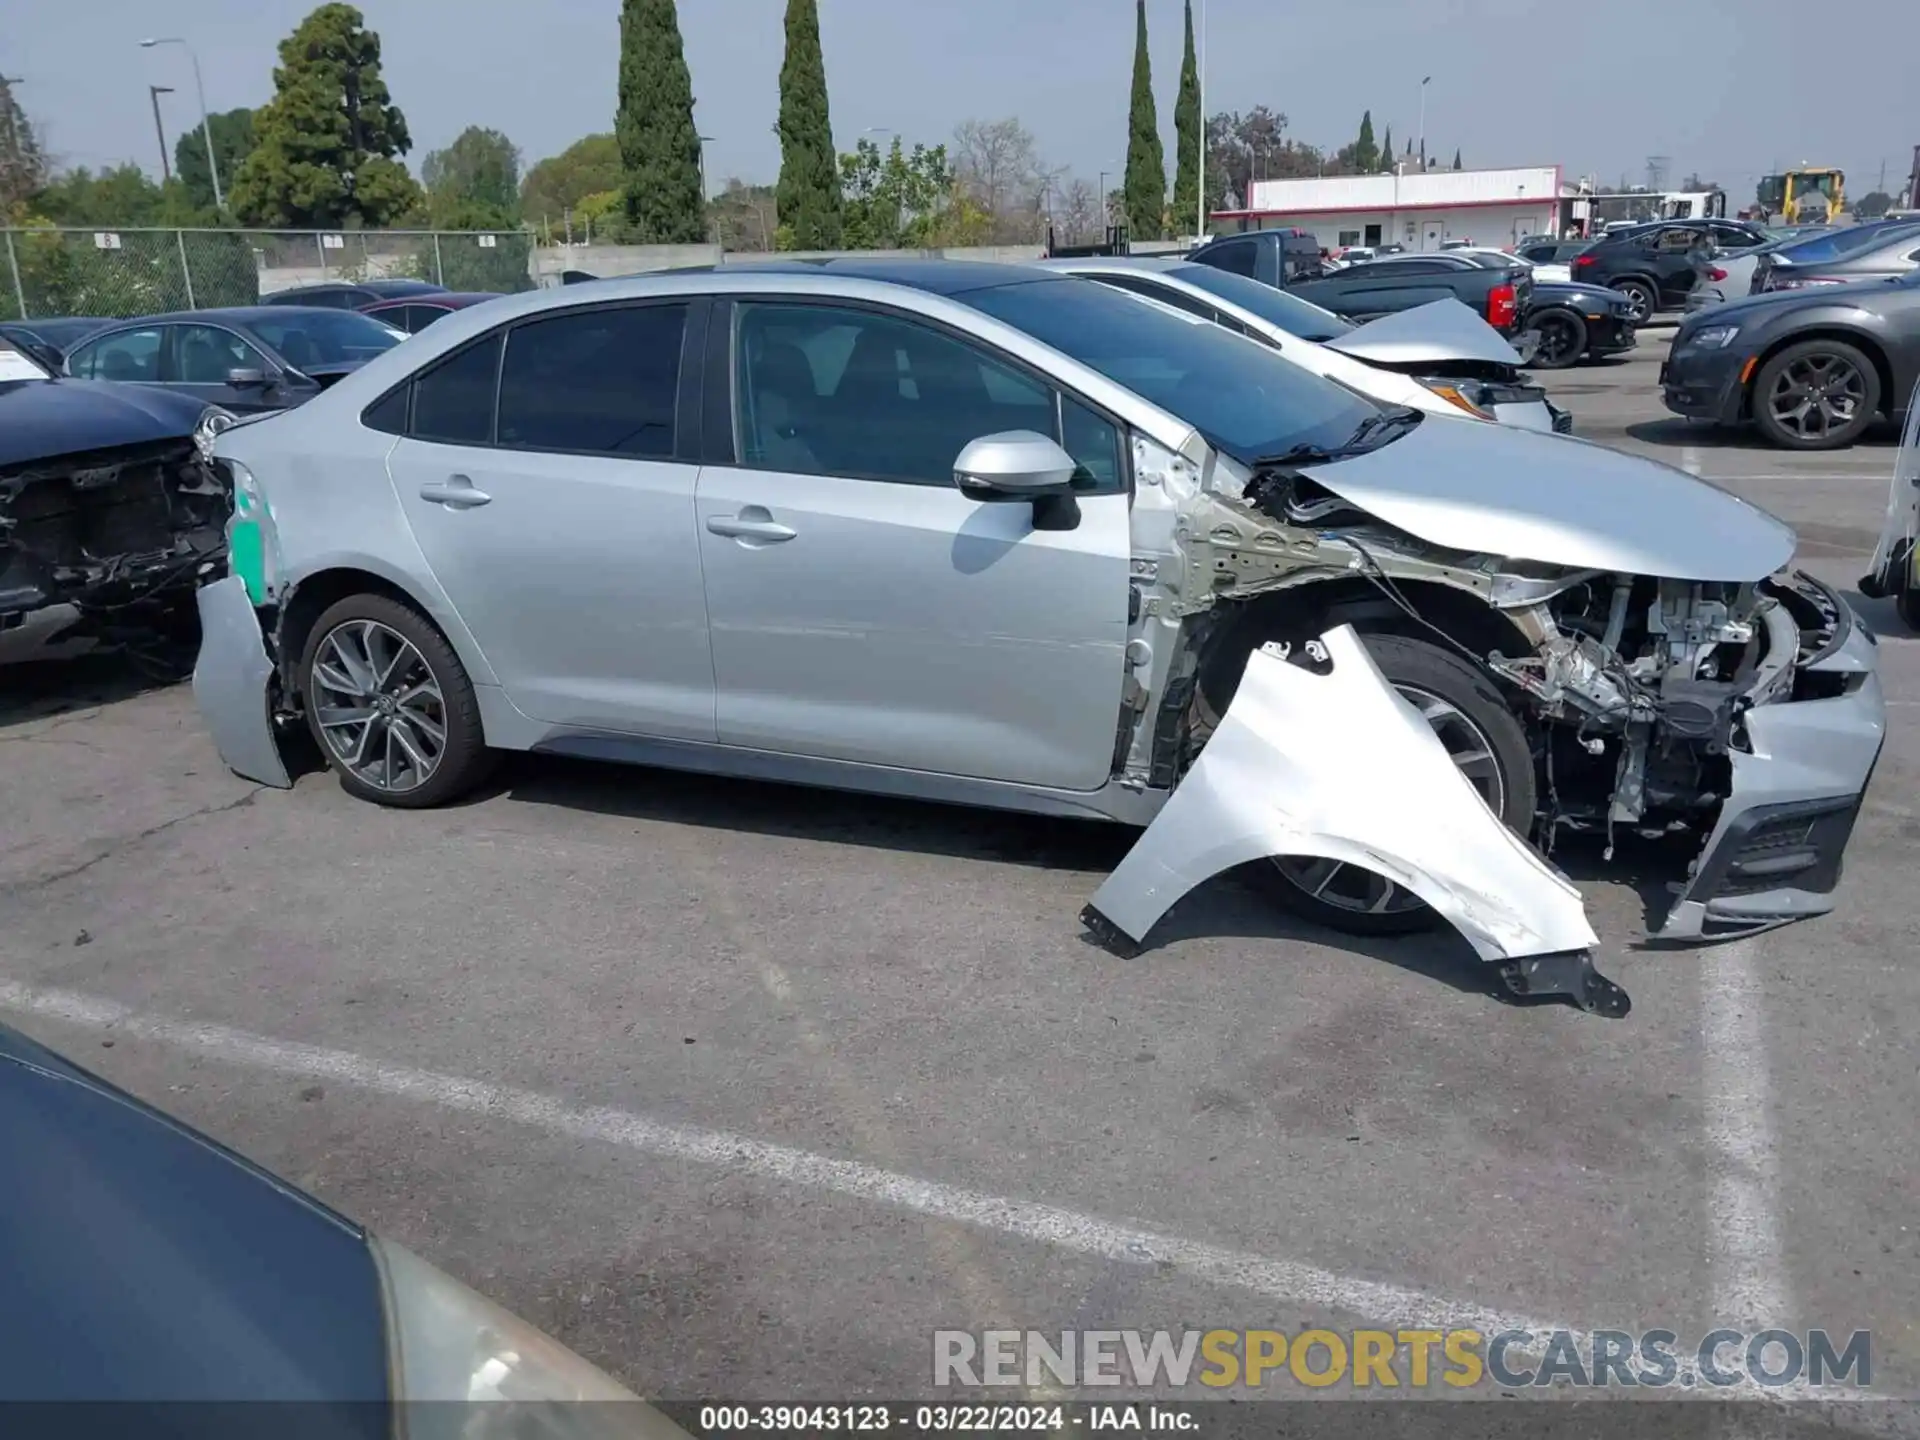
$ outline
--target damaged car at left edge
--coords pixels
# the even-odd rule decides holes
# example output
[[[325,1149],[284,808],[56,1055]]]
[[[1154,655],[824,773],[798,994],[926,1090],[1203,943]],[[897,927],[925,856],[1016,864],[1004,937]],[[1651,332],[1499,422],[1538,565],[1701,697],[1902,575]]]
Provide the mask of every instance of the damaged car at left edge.
[[[442,321],[299,410],[220,435],[213,450],[235,491],[230,574],[203,587],[195,696],[223,760],[244,777],[290,786],[293,736],[304,733],[351,795],[391,807],[435,806],[472,790],[500,751],[535,751],[1125,823],[1143,832],[1081,916],[1097,941],[1126,954],[1185,893],[1236,866],[1298,911],[1353,934],[1453,925],[1509,992],[1625,1015],[1629,999],[1591,963],[1597,942],[1578,889],[1549,859],[1564,831],[1676,837],[1672,903],[1656,939],[1715,940],[1826,912],[1885,729],[1875,643],[1840,595],[1790,566],[1796,537],[1767,512],[1675,469],[1570,438],[1378,404],[1234,334],[1095,283],[1023,267],[872,259],[685,271],[511,297]]]
[[[55,376],[36,358],[0,336],[0,639],[14,659],[32,658],[72,641],[112,647],[160,678],[182,679],[195,651],[194,587],[224,560],[231,493],[209,456],[212,439],[234,416],[190,397],[133,386]]]

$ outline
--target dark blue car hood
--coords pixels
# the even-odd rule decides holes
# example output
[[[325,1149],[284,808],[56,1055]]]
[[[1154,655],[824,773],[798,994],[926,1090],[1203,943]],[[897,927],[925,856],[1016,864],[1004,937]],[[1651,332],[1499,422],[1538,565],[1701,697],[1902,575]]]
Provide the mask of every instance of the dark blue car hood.
[[[375,1402],[344,1416],[338,1435],[384,1435],[380,1404],[390,1398],[379,1274],[363,1232],[298,1190],[0,1024],[0,1154],[7,1158],[0,1194],[0,1256],[5,1256],[5,1302],[0,1304],[0,1400],[156,1402],[222,1400]]]
[[[59,378],[0,382],[0,469],[72,454],[188,438],[208,406],[195,397],[141,385]]]

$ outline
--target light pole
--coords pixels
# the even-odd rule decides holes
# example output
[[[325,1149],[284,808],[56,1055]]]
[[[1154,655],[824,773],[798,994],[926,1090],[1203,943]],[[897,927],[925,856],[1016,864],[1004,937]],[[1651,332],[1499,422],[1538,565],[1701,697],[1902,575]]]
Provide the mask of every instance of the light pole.
[[[1420,83],[1419,120],[1418,136],[1419,142],[1419,152],[1422,174],[1426,169],[1426,155],[1424,141],[1424,120],[1426,104],[1427,88],[1433,76],[1429,75],[1424,77]]]
[[[1207,141],[1207,118],[1205,102],[1205,77],[1207,25],[1207,0],[1200,0],[1197,89],[1199,102],[1198,151],[1198,195],[1195,238],[1197,243],[1206,238]]]
[[[201,74],[196,52],[182,37],[158,37],[140,40],[141,48],[152,48],[160,45],[175,44],[182,46],[188,52],[196,83],[196,92],[201,112],[203,137],[207,153],[211,183],[216,210],[224,210],[224,201]]]
[[[703,204],[711,198],[709,189],[705,153],[706,145],[715,141],[716,137],[701,134],[696,136],[700,146],[700,181],[702,190]]]
[[[172,87],[148,85],[162,162],[163,174],[163,181],[171,181],[170,165],[159,103],[159,95],[174,93]]]

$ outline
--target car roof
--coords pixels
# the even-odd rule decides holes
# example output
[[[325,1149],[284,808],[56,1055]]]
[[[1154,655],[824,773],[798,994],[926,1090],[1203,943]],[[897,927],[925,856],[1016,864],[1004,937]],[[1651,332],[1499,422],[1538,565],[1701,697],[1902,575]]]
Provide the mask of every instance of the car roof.
[[[1038,278],[1032,265],[932,259],[852,258],[811,260],[730,261],[721,267],[689,267],[711,271],[722,277],[736,273],[827,274],[893,284],[942,295],[955,295],[1017,283],[1031,283]]]
[[[1047,257],[1033,263],[1035,267],[1064,272],[1083,270],[1110,270],[1118,272],[1169,272],[1182,268],[1196,266],[1197,263],[1180,256],[1140,256]]]
[[[504,292],[478,292],[431,291],[413,294],[384,297],[375,304],[362,307],[361,314],[400,308],[409,305],[432,304],[467,306],[499,297]],[[281,309],[298,307],[275,307]]]
[[[164,323],[168,324],[187,323],[204,320],[244,326],[263,319],[283,324],[289,315],[305,314],[338,316],[355,312],[320,306],[258,305],[238,307],[221,307],[158,313],[108,322],[113,329],[133,328]]]

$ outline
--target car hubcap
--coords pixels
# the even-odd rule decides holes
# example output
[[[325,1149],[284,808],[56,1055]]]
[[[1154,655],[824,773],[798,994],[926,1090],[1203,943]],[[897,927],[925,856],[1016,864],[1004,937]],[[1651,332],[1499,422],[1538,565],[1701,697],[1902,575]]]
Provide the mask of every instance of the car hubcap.
[[[1652,309],[1651,298],[1643,287],[1634,286],[1628,288],[1623,292],[1628,296],[1630,318],[1637,323],[1644,321]]]
[[[1321,902],[1348,911],[1377,914],[1399,914],[1419,908],[1424,903],[1413,893],[1371,870],[1319,857],[1276,857],[1272,862],[1287,881]],[[1468,778],[1497,817],[1504,812],[1504,781],[1489,738],[1475,722],[1452,703],[1417,687],[1403,684],[1394,688],[1424,716],[1461,772]]]
[[[1794,360],[1777,376],[1768,399],[1769,410],[1776,423],[1786,432],[1806,439],[1820,439],[1855,422],[1865,398],[1865,378],[1851,362],[1833,355],[1811,355]]]
[[[348,621],[326,634],[315,652],[308,698],[318,728],[332,756],[364,784],[397,794],[419,788],[437,771],[445,750],[447,734],[443,696],[437,681],[420,652],[400,634],[375,620]]]

